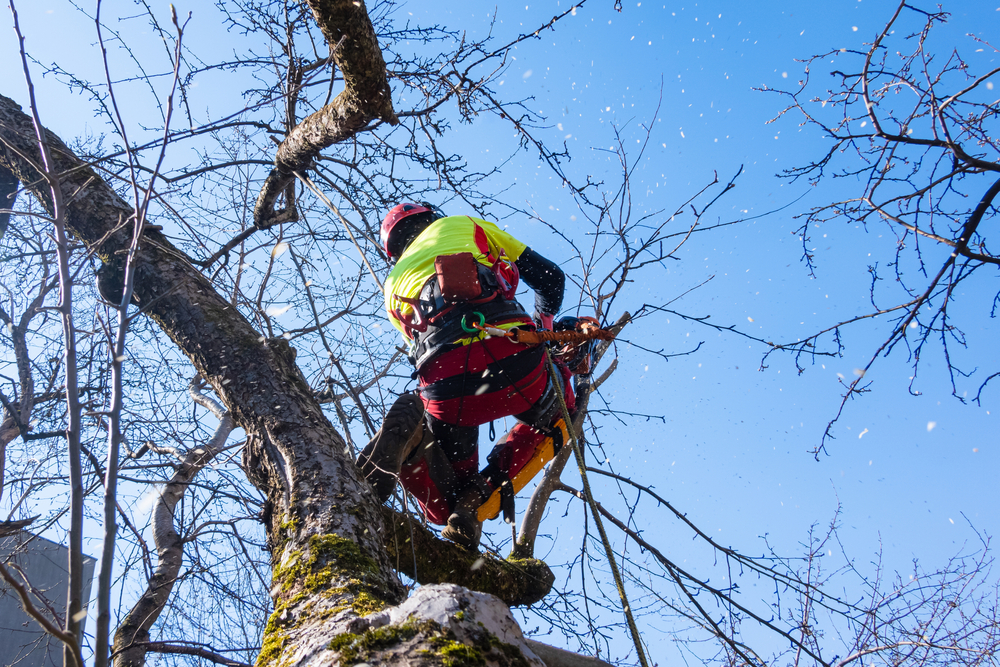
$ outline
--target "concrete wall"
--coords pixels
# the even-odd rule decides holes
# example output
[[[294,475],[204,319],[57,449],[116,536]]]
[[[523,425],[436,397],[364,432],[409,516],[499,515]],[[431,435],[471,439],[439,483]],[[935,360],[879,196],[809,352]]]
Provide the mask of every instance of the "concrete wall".
[[[0,562],[16,564],[25,573],[36,592],[35,605],[52,620],[52,609],[62,618],[65,614],[68,583],[68,548],[24,531],[16,534],[0,538]],[[17,593],[4,582],[0,582],[0,667],[62,667],[62,643],[43,632],[40,626],[24,612]],[[84,581],[83,600],[88,600],[96,562],[94,558],[84,556]],[[63,625],[60,619],[56,624]]]

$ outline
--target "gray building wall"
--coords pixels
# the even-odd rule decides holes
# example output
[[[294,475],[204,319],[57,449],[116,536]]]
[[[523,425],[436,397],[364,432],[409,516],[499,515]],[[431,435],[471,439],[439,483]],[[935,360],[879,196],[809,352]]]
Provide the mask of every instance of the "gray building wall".
[[[16,564],[24,572],[36,593],[35,606],[53,620],[52,609],[62,618],[65,614],[68,585],[68,548],[22,530],[18,533],[0,538],[0,562]],[[0,667],[62,667],[62,642],[46,634],[37,623],[24,612],[18,594],[4,582],[0,582]],[[83,600],[88,601],[96,560],[92,557],[84,556],[84,577]],[[61,620],[55,623],[62,626]]]

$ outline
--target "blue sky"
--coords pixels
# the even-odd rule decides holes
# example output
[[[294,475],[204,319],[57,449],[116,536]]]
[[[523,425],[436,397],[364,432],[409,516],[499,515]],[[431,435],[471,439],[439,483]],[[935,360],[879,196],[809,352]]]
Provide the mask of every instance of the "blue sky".
[[[587,6],[536,41],[520,46],[503,85],[535,97],[536,109],[549,114],[552,136],[568,136],[577,174],[608,175],[607,153],[613,125],[633,139],[640,124],[651,121],[662,80],[663,100],[636,189],[649,192],[640,205],[671,209],[711,179],[715,169],[724,180],[744,166],[745,174],[718,208],[720,220],[776,212],[694,240],[682,250],[683,261],[653,283],[634,285],[632,304],[671,298],[713,275],[713,281],[678,303],[676,308],[769,340],[792,340],[867,308],[867,264],[892,248],[884,229],[865,232],[832,222],[817,236],[819,276],[811,281],[803,264],[793,215],[838,195],[838,189],[784,183],[774,174],[820,154],[825,145],[812,128],[799,128],[797,118],[767,124],[784,106],[778,97],[753,88],[791,86],[803,74],[800,59],[835,48],[858,48],[884,25],[896,5],[888,2],[767,3],[749,8],[730,2],[666,6],[662,3],[628,3],[619,15],[607,3]],[[650,334],[676,352],[692,340],[706,341],[699,353],[668,362],[626,351],[630,375],[604,393],[617,409],[624,403],[642,406],[639,412],[667,414],[668,423],[637,423],[607,439],[628,470],[638,470],[680,506],[744,547],[766,532],[794,546],[811,523],[827,521],[841,501],[845,528],[859,558],[881,542],[903,569],[912,557],[943,559],[971,537],[961,514],[987,533],[997,528],[989,508],[997,498],[990,480],[997,456],[990,433],[997,398],[989,393],[981,408],[965,406],[949,396],[940,358],[925,359],[917,398],[906,393],[911,370],[902,355],[879,361],[869,375],[875,391],[849,405],[826,456],[816,463],[810,455],[839,404],[838,372],[850,380],[881,342],[876,331],[863,327],[845,331],[847,346],[844,359],[827,359],[798,376],[789,357],[771,356],[767,371],[758,372],[763,346],[676,320]],[[996,4],[973,2],[943,9],[956,12],[943,32],[964,55],[995,67],[996,55],[975,54],[976,45],[964,35],[996,17]],[[988,309],[992,293],[970,294],[968,334],[984,369],[997,361]],[[543,212],[556,205],[551,220],[574,213],[557,184],[543,169],[511,196]],[[554,14],[552,3],[529,3],[500,10],[501,28],[531,26]],[[466,9],[446,3],[432,14],[443,23],[458,22]],[[528,242],[554,258],[564,250],[543,232]],[[509,220],[512,229],[528,239],[534,228]],[[964,388],[973,394],[978,385],[969,380]]]
[[[608,150],[618,127],[626,146],[635,146],[643,124],[654,123],[652,139],[633,180],[637,208],[672,210],[717,175],[725,181],[743,167],[743,176],[715,209],[719,220],[748,219],[743,223],[695,238],[679,252],[682,261],[632,286],[619,308],[669,301],[711,277],[711,281],[674,304],[675,309],[769,340],[790,341],[867,309],[867,263],[891,254],[893,241],[881,229],[859,230],[834,221],[814,237],[820,269],[812,280],[802,262],[794,215],[852,188],[787,184],[774,175],[823,152],[823,138],[791,117],[767,124],[783,107],[782,99],[754,88],[794,86],[804,70],[800,59],[835,48],[859,48],[882,28],[896,6],[890,2],[834,0],[822,3],[626,2],[622,13],[613,12],[611,0],[592,0],[549,32],[518,47],[499,91],[511,97],[531,96],[530,108],[548,117],[545,140],[566,142],[573,154],[572,174],[613,180],[618,174]],[[773,355],[761,373],[762,344],[673,318],[623,334],[624,339],[678,353],[704,340],[698,354],[663,360],[620,343],[621,368],[600,393],[612,408],[665,417],[617,424],[605,419],[601,436],[614,469],[655,487],[700,526],[728,544],[751,553],[762,551],[762,534],[784,551],[797,551],[811,524],[829,522],[840,503],[843,543],[851,555],[865,562],[881,548],[888,567],[905,570],[914,557],[934,566],[977,539],[969,524],[988,534],[998,533],[996,475],[999,453],[995,435],[998,387],[986,392],[982,407],[963,405],[949,395],[943,363],[936,352],[924,360],[916,398],[907,392],[911,369],[902,353],[878,362],[869,375],[874,391],[849,405],[826,455],[816,462],[810,454],[839,405],[838,373],[850,380],[881,342],[881,330],[867,324],[845,331],[846,355],[818,363],[799,376],[789,356]],[[404,3],[397,11],[484,36],[496,11],[495,34],[509,36],[532,29],[570,6],[567,2],[477,3],[433,1]],[[79,68],[95,75],[97,63],[92,34],[78,31],[79,16],[64,4],[23,2],[18,6],[31,51],[42,63],[66,59],[66,49],[78,48]],[[546,221],[573,230],[574,204],[549,171],[529,152],[517,158],[497,181],[510,205],[534,210]],[[997,55],[966,36],[996,25],[1000,9],[994,1],[945,2],[953,20],[939,32],[941,48],[957,47],[979,73],[997,66]],[[65,138],[100,129],[83,95],[70,96],[52,79],[35,72],[43,120]],[[998,283],[976,282],[963,306],[974,361],[981,369],[997,368],[996,324],[986,316]],[[475,164],[488,165],[510,147],[509,128],[484,118],[451,134],[445,141]],[[541,224],[511,216],[502,222],[541,253],[558,261],[568,249]],[[25,102],[12,39],[0,44],[0,92]],[[218,30],[210,10],[193,6],[188,39],[199,48],[226,48],[226,39],[206,44]],[[216,110],[237,106],[243,82],[220,80],[199,102]],[[144,114],[140,90],[127,108],[135,117]],[[978,383],[962,380],[959,390],[974,393]],[[153,36],[140,49],[163,49]],[[104,10],[128,15],[127,3]],[[666,656],[667,646],[652,645],[653,654]]]
[[[719,220],[763,216],[693,240],[681,252],[683,261],[649,282],[635,284],[626,302],[632,306],[669,300],[713,275],[712,282],[676,303],[675,309],[770,340],[790,341],[867,309],[868,263],[887,260],[894,243],[886,229],[861,230],[831,222],[814,237],[819,265],[816,280],[807,275],[793,215],[841,195],[852,186],[788,184],[774,175],[823,154],[824,139],[792,117],[768,124],[785,105],[777,96],[753,89],[794,87],[805,66],[795,60],[838,48],[859,49],[885,25],[896,4],[866,1],[818,3],[627,3],[620,15],[606,3],[586,7],[535,42],[520,46],[503,85],[535,98],[533,108],[549,115],[552,137],[564,138],[575,153],[574,173],[614,178],[607,152],[617,126],[630,146],[653,118],[661,85],[663,102],[655,118],[654,138],[637,174],[640,207],[672,209],[717,174],[727,180],[743,166],[745,173],[717,209]],[[866,325],[845,331],[845,357],[821,361],[799,376],[791,359],[775,354],[759,372],[763,346],[674,319],[669,325],[622,334],[654,348],[653,341],[676,353],[704,340],[699,353],[665,362],[621,345],[623,365],[601,394],[613,408],[666,416],[666,422],[635,420],[616,427],[607,420],[601,434],[615,469],[652,486],[721,542],[755,554],[764,550],[763,535],[783,553],[801,553],[810,525],[826,526],[839,508],[840,536],[846,552],[870,573],[875,559],[905,574],[917,558],[927,567],[942,566],[948,557],[979,545],[975,530],[996,534],[996,391],[988,392],[982,407],[963,405],[949,394],[944,365],[937,351],[925,356],[915,398],[906,391],[912,371],[903,352],[877,362],[870,374],[873,392],[849,404],[826,455],[816,462],[810,454],[840,404],[840,375],[850,381],[882,341],[882,329]],[[945,3],[953,18],[938,34],[940,49],[956,47],[982,73],[996,66],[997,56],[965,36],[996,20],[996,2]],[[975,366],[996,367],[995,322],[987,317],[997,283],[971,290],[963,307]],[[510,196],[550,220],[564,222],[574,211],[555,179],[541,169]],[[499,10],[501,28],[521,30],[553,15],[553,3],[529,3]],[[559,241],[511,218],[510,227],[550,257],[565,252]],[[463,20],[465,6],[444,4],[426,12],[444,23]],[[672,554],[684,558],[686,533],[663,523]],[[959,392],[975,393],[978,383],[959,379]],[[650,650],[661,658],[674,649],[666,642]],[[530,174],[535,166],[527,157],[519,174]]]

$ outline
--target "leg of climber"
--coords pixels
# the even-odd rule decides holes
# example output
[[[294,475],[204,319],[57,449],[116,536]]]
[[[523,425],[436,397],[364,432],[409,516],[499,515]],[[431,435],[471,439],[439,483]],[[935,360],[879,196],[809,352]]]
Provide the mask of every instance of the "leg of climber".
[[[426,439],[403,464],[400,473],[400,480],[405,490],[417,500],[429,522],[439,525],[445,525],[460,494],[467,482],[470,472],[475,473],[478,459],[477,445],[478,427],[457,427],[442,423],[428,415],[425,424]]]
[[[509,523],[514,519],[513,495],[526,483],[523,479],[516,487],[511,485],[514,479],[535,457],[546,456],[532,465],[538,470],[564,443],[556,425],[564,417],[559,400],[560,393],[571,415],[575,408],[575,396],[570,378],[571,374],[565,366],[557,363],[556,368],[558,372],[556,377],[549,377],[544,394],[530,409],[514,416],[519,422],[497,444],[487,458],[488,464],[481,474],[493,487],[501,490],[500,508]],[[555,434],[552,448],[539,448],[549,434]]]
[[[539,429],[547,428],[563,417],[562,409],[559,400],[560,394],[566,405],[571,416],[575,409],[575,395],[571,379],[573,373],[563,364],[557,361],[554,365],[557,371],[556,378],[550,375],[543,395],[534,403],[530,409],[514,416],[519,421]]]
[[[477,550],[481,538],[482,528],[482,523],[478,520],[477,513],[479,507],[489,495],[488,488],[485,481],[476,473],[476,480],[472,481],[459,495],[447,522],[441,533],[443,537],[471,551]]]
[[[422,445],[404,462],[400,472],[400,482],[409,495],[416,500],[429,522],[438,525],[445,525],[457,495],[454,471],[445,454],[433,439],[426,444]]]
[[[357,463],[361,471],[373,488],[380,502],[385,502],[391,495],[400,472],[403,463],[425,439],[424,407],[420,397],[412,393],[407,393],[400,396],[388,411],[380,429],[360,454]]]
[[[470,550],[477,550],[481,535],[481,525],[476,515],[477,508],[489,493],[489,488],[478,473],[478,426],[458,426],[443,422],[433,417],[428,417],[428,427],[439,446],[451,463],[453,486],[446,495],[449,507],[449,512],[442,536]]]
[[[477,509],[493,490],[478,471],[478,430],[480,425],[508,415],[538,411],[536,404],[545,394],[549,381],[542,348],[522,346],[503,338],[492,338],[448,351],[428,362],[420,374],[422,398],[426,412],[425,444],[417,449],[401,466],[400,479],[405,489],[416,498],[430,522],[446,526],[442,533],[444,537],[471,549],[478,545],[481,528]]]
[[[429,415],[425,427],[429,436],[403,464],[400,473],[402,486],[417,500],[430,523],[446,526],[441,533],[445,537],[473,551],[478,545],[482,527],[476,518],[476,509],[490,489],[480,477],[478,471],[478,427],[465,427],[444,423]]]

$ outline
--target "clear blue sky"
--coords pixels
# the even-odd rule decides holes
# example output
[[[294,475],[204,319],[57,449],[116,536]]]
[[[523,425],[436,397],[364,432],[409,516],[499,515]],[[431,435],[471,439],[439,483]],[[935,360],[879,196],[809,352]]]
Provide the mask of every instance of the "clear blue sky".
[[[820,154],[826,144],[794,118],[766,125],[784,106],[778,96],[753,91],[757,87],[792,87],[803,72],[798,59],[835,48],[860,48],[886,23],[896,3],[873,1],[700,3],[626,2],[622,13],[613,12],[611,0],[591,0],[574,16],[518,48],[500,90],[510,97],[533,96],[529,106],[550,118],[545,139],[566,141],[574,155],[572,174],[611,179],[617,175],[606,151],[618,126],[628,146],[634,145],[642,123],[655,122],[654,138],[633,184],[637,207],[672,209],[712,179],[714,170],[725,180],[743,166],[746,172],[716,210],[721,220],[775,212],[693,240],[681,252],[682,261],[648,282],[634,284],[619,308],[666,302],[714,275],[712,282],[675,304],[676,309],[771,340],[790,341],[867,308],[867,263],[892,251],[892,240],[879,229],[859,230],[834,222],[817,235],[819,277],[810,279],[802,263],[793,214],[832,199],[840,191],[785,184],[774,175]],[[665,416],[667,422],[634,420],[622,426],[605,419],[602,436],[615,469],[655,488],[700,526],[738,549],[759,554],[764,534],[784,552],[797,550],[811,524],[829,522],[840,502],[843,540],[851,555],[865,562],[881,547],[887,566],[905,571],[914,557],[934,567],[976,538],[966,522],[989,534],[999,533],[995,478],[1000,454],[995,433],[1000,385],[986,392],[982,407],[964,406],[949,396],[943,364],[936,352],[925,359],[917,398],[906,393],[911,370],[902,354],[878,362],[870,374],[874,392],[849,405],[826,455],[816,463],[810,455],[839,404],[838,373],[850,380],[881,342],[881,330],[863,326],[846,332],[847,353],[798,375],[790,357],[773,356],[765,372],[758,372],[764,347],[734,335],[724,335],[674,318],[669,325],[626,333],[646,345],[677,353],[705,340],[699,353],[667,362],[621,344],[622,367],[601,393],[615,409]],[[66,32],[80,18],[68,5],[54,2],[18,3],[31,50],[41,62],[64,61],[71,46],[80,44],[79,67],[94,76],[97,56],[92,33]],[[507,200],[568,228],[575,208],[557,180],[528,153],[515,160],[502,177],[518,179]],[[997,1],[965,0],[943,4],[954,16],[942,34],[983,72],[997,66],[997,56],[965,36],[998,24]],[[53,78],[34,72],[45,122],[65,137],[100,131],[83,96],[69,97]],[[404,3],[397,11],[483,36],[495,10],[494,4],[434,1]],[[967,295],[967,332],[981,369],[1000,366],[995,321],[987,317],[995,285]],[[448,144],[475,164],[490,164],[508,139],[499,123],[486,120],[453,133]],[[501,3],[494,33],[509,36],[533,28],[570,6],[566,1]],[[510,218],[503,222],[540,252],[557,260],[567,249],[542,226]],[[0,92],[25,101],[12,39],[0,40]],[[177,3],[179,13],[194,11],[188,42],[198,50],[218,31],[211,10]],[[199,101],[225,109],[226,84]],[[669,659],[668,646],[652,643],[654,659]],[[234,95],[244,83],[228,82]],[[152,36],[148,48],[163,49]],[[662,89],[662,108],[653,115]]]

